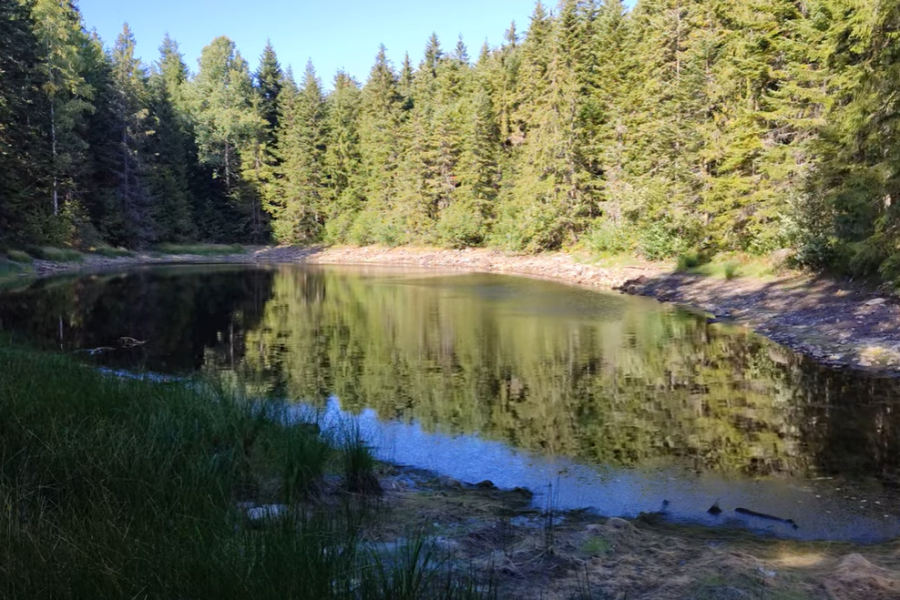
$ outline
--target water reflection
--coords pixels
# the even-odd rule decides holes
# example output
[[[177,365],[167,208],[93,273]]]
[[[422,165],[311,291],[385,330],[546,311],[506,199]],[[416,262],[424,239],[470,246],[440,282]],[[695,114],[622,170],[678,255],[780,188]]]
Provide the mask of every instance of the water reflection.
[[[647,301],[521,278],[365,269],[288,267],[255,269],[225,267],[150,269],[119,275],[42,282],[30,289],[0,296],[0,327],[67,351],[116,346],[122,336],[148,342],[143,346],[104,353],[94,358],[106,366],[182,374],[202,370],[229,371],[259,391],[324,406],[335,396],[344,409],[439,433],[446,438],[474,435],[543,457],[568,457],[577,463],[667,473],[666,477],[709,477],[743,483],[761,477],[789,484],[831,477],[855,480],[853,484],[823,484],[831,495],[869,494],[873,518],[898,520],[883,488],[900,482],[900,392],[897,381],[825,369],[743,330],[708,325],[703,319]]]

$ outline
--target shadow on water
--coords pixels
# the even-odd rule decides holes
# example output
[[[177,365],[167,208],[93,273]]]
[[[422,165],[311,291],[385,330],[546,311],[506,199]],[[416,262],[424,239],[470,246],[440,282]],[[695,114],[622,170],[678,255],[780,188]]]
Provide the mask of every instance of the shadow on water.
[[[543,488],[552,482],[564,507],[590,506],[606,514],[632,515],[657,509],[665,497],[673,519],[740,524],[791,536],[869,540],[900,534],[900,500],[893,497],[900,479],[900,381],[824,368],[746,331],[706,323],[704,319],[642,299],[595,292],[527,278],[368,268],[274,267],[173,267],[39,283],[26,290],[0,295],[0,327],[30,341],[69,352],[109,348],[87,358],[109,368],[147,370],[167,374],[222,371],[246,383],[254,391],[363,416],[386,458],[432,469],[460,479],[491,479],[499,485]],[[797,531],[733,514],[737,506],[796,520],[802,526]],[[727,511],[716,519],[705,512],[717,497]],[[122,338],[146,343],[122,344]]]

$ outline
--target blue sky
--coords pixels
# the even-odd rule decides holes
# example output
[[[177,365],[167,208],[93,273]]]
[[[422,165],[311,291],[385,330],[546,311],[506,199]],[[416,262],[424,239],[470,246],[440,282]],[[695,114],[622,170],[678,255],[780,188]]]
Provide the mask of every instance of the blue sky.
[[[178,42],[188,64],[195,71],[201,49],[216,36],[226,35],[235,41],[239,50],[255,71],[267,38],[271,39],[283,67],[291,63],[297,76],[301,73],[307,60],[311,58],[320,76],[328,86],[337,70],[342,68],[362,81],[366,78],[380,43],[386,44],[390,59],[399,66],[405,51],[409,51],[414,63],[418,64],[428,36],[435,31],[446,49],[452,49],[461,33],[474,59],[485,39],[492,45],[499,45],[512,19],[523,32],[534,7],[534,0],[456,0],[452,1],[392,0],[381,2],[361,0],[156,0],[152,2],[131,0],[80,0],[79,5],[88,29],[96,29],[108,47],[113,44],[124,22],[128,22],[135,34],[138,54],[147,62],[157,59],[159,46],[166,31]]]
[[[108,47],[113,44],[124,23],[128,22],[135,34],[138,54],[148,63],[158,58],[158,48],[167,30],[178,43],[190,68],[195,71],[201,49],[218,35],[228,35],[254,70],[266,41],[270,37],[283,66],[292,65],[298,77],[310,58],[328,88],[336,71],[342,68],[364,83],[380,43],[386,44],[390,59],[398,66],[408,50],[415,65],[419,62],[427,39],[432,32],[437,33],[445,49],[452,49],[461,33],[474,59],[486,38],[492,46],[499,45],[511,21],[515,20],[520,31],[526,30],[536,0],[388,0],[381,2],[366,0],[165,0],[146,1],[125,0],[80,0],[79,5],[88,29],[96,29]],[[545,4],[555,6],[555,0],[545,0]]]

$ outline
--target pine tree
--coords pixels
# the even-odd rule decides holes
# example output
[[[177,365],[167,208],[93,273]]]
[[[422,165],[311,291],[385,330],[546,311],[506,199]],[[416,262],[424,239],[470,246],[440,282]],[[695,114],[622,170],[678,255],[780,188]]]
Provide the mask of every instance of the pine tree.
[[[297,93],[285,107],[283,120],[278,135],[278,148],[281,164],[276,200],[269,205],[268,209],[273,218],[272,226],[275,239],[283,243],[307,243],[318,240],[321,236],[324,222],[326,185],[324,174],[326,143],[326,101],[313,65],[310,61],[306,67],[303,80]]]
[[[159,49],[160,57],[154,66],[149,82],[150,108],[154,132],[148,139],[147,150],[151,164],[151,180],[152,192],[157,202],[152,216],[160,240],[181,243],[196,239],[198,234],[193,216],[198,203],[192,191],[191,173],[199,170],[191,126],[186,110],[185,89],[189,73],[176,44],[167,34]]]
[[[228,37],[219,37],[203,49],[200,60],[200,68],[190,87],[191,110],[194,121],[200,160],[212,168],[215,177],[221,179],[225,197],[212,204],[216,226],[212,233],[222,239],[260,241],[264,235],[260,191],[253,185],[245,185],[243,174],[246,169],[252,169],[257,160],[264,123],[259,113],[248,65]]]
[[[326,219],[326,240],[333,242],[349,240],[350,229],[364,202],[364,185],[360,150],[359,123],[361,104],[361,93],[359,84],[346,73],[339,72],[334,79],[334,89],[327,99],[326,148],[324,167],[326,186],[323,203]]]
[[[42,65],[43,69],[44,89],[49,107],[49,144],[51,160],[50,167],[51,192],[49,201],[54,215],[58,217],[64,212],[65,204],[76,201],[75,175],[87,145],[77,131],[86,115],[92,111],[93,90],[86,82],[82,72],[82,52],[88,41],[83,29],[80,14],[71,0],[35,0],[32,6],[32,16],[43,57]],[[57,241],[64,241],[69,234],[60,229],[49,235]],[[63,224],[57,220],[57,225]]]
[[[43,91],[47,82],[41,70],[41,49],[34,31],[35,26],[27,8],[17,0],[0,0],[0,243],[24,243],[40,241],[49,209],[42,197],[47,191],[46,183],[51,160],[42,139],[47,135],[49,122],[48,106]]]
[[[146,69],[134,55],[135,41],[127,22],[112,51],[112,75],[116,94],[114,109],[119,137],[118,149],[120,169],[118,176],[117,194],[124,219],[124,235],[133,247],[143,247],[156,240],[156,228],[153,218],[154,202],[148,181],[149,165],[145,151],[152,128],[150,121],[148,79]]]
[[[379,241],[391,244],[398,243],[404,234],[403,225],[383,219],[385,215],[391,215],[394,203],[395,174],[400,158],[397,141],[398,132],[401,121],[402,99],[398,87],[397,77],[386,55],[386,48],[382,45],[377,53],[376,60],[362,92],[359,125],[360,149],[365,185],[366,208],[360,214],[350,235],[357,242]]]

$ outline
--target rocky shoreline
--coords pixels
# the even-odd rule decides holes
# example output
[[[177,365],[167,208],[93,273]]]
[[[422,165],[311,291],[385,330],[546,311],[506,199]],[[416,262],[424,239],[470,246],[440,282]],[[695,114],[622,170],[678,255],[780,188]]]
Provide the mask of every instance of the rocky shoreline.
[[[41,277],[65,273],[104,271],[138,265],[187,264],[313,264],[386,265],[523,275],[554,280],[587,287],[615,290],[701,310],[709,314],[711,321],[746,326],[778,343],[832,367],[863,369],[883,374],[900,375],[900,305],[895,298],[871,293],[861,287],[807,274],[792,273],[767,281],[742,277],[729,280],[674,272],[659,263],[639,263],[622,266],[602,266],[589,263],[569,254],[514,255],[494,250],[480,249],[389,248],[371,246],[367,247],[263,247],[250,249],[246,254],[217,256],[167,255],[139,254],[121,258],[87,257],[83,263],[61,263],[35,260],[32,271]]]

